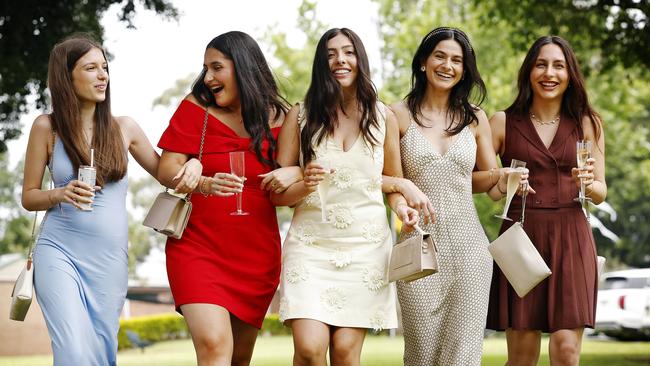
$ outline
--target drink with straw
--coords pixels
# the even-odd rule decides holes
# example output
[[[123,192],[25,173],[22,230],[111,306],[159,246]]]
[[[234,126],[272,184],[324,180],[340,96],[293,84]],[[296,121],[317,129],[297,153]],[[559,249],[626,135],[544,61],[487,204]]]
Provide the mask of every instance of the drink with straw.
[[[90,165],[80,165],[78,172],[78,180],[89,185],[89,186],[94,187],[96,184],[96,169],[94,166],[94,149],[91,149]],[[86,211],[93,211],[92,203],[81,203],[80,201],[81,210]]]

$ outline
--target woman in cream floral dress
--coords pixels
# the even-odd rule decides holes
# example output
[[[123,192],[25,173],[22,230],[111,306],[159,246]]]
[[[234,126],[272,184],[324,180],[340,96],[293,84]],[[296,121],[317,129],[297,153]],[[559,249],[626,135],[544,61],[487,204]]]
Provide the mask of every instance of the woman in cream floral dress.
[[[303,105],[296,106],[290,111],[280,134],[278,162],[283,166],[300,165],[304,167],[304,181],[296,183],[283,193],[272,195],[275,204],[296,206],[292,224],[283,247],[283,267],[281,281],[280,317],[293,331],[295,352],[294,365],[325,365],[328,347],[331,364],[358,365],[366,329],[396,328],[397,324],[395,285],[388,283],[387,275],[389,254],[393,243],[383,201],[382,188],[382,174],[401,176],[397,124],[391,112],[377,100],[376,92],[370,80],[368,62],[361,40],[351,31],[344,28],[328,30],[318,43],[313,68],[311,84]],[[388,196],[390,205],[407,224],[415,223],[417,216],[414,210],[408,208],[403,197],[396,193]],[[318,185],[322,188],[323,201],[317,190]]]

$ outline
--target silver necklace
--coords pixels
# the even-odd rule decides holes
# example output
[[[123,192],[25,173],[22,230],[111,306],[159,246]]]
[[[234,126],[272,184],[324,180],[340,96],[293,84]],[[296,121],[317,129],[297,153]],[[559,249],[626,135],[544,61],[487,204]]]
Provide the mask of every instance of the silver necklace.
[[[553,125],[560,121],[560,114],[556,115],[556,117],[549,121],[543,121],[536,117],[534,113],[531,113],[530,116],[533,121],[541,125]]]

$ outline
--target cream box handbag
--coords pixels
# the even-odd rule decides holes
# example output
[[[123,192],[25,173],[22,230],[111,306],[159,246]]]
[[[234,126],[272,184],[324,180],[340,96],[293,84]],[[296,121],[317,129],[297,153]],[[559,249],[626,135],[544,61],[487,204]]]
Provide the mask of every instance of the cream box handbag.
[[[389,282],[399,280],[407,282],[413,281],[438,272],[437,249],[432,237],[430,233],[424,232],[417,224],[415,227],[418,232],[416,235],[393,246],[391,253],[389,268]]]
[[[526,194],[522,198],[522,213],[520,221],[516,222],[488,246],[488,249],[495,261],[510,283],[519,297],[523,297],[539,283],[551,274],[551,271],[523,229]]]

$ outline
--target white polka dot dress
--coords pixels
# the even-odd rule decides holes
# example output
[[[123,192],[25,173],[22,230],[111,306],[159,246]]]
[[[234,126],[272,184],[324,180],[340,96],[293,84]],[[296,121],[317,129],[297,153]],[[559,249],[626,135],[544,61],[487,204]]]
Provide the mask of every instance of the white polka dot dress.
[[[477,215],[472,196],[471,178],[476,156],[476,141],[469,127],[464,128],[459,134],[454,136],[455,140],[445,155],[441,156],[432,146],[415,123],[411,124],[400,142],[402,162],[405,177],[414,182],[429,198],[435,207],[436,223],[425,225],[420,221],[421,227],[432,234],[438,249],[439,273],[408,283],[398,281],[397,286],[402,315],[405,341],[404,363],[408,366],[441,365],[480,365],[492,270],[492,259],[487,249],[488,241]],[[399,240],[403,240],[413,234],[403,233]]]
[[[314,319],[333,326],[367,328],[378,330],[397,327],[396,298],[395,285],[387,281],[387,267],[391,248],[393,244],[381,190],[381,180],[383,168],[383,144],[385,132],[384,116],[379,114],[380,127],[372,132],[379,141],[379,145],[371,148],[361,135],[347,152],[330,138],[325,139],[316,149],[316,159],[326,159],[335,172],[326,177],[325,210],[328,223],[322,223],[320,192],[315,192],[306,197],[296,206],[290,228],[283,246],[283,257],[281,283],[280,319],[284,321],[300,318]]]

